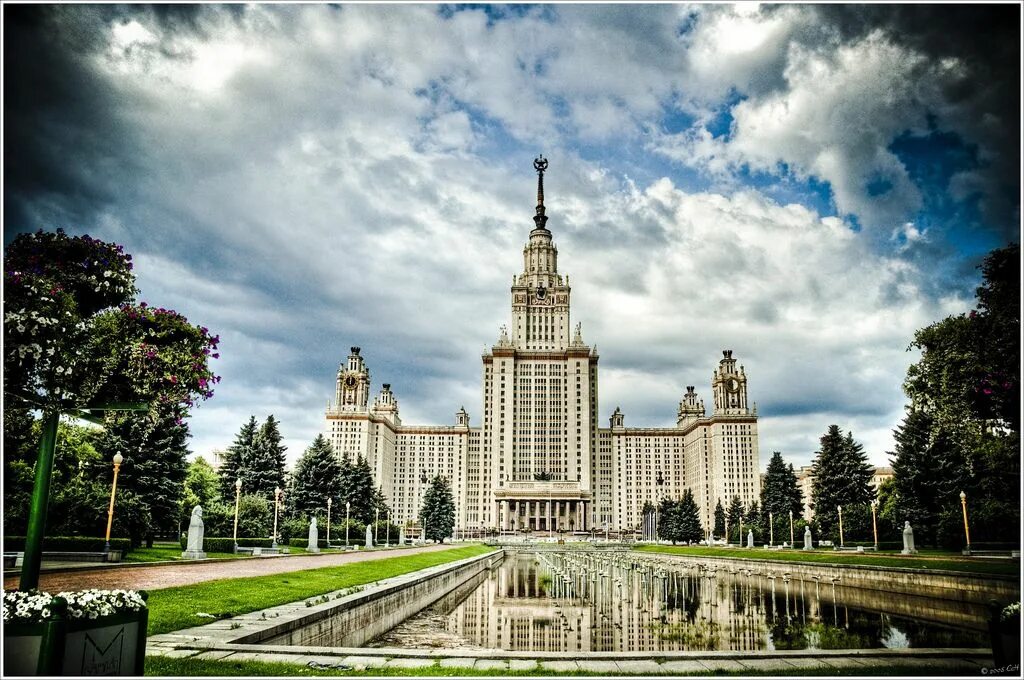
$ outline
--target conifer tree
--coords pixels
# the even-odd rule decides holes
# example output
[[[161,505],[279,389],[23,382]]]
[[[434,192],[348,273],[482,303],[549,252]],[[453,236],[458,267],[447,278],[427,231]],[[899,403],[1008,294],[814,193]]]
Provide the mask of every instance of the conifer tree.
[[[657,510],[658,514],[657,519],[657,534],[658,538],[672,541],[674,546],[680,539],[681,529],[679,512],[678,511],[678,502],[672,499],[666,498],[659,503]],[[654,512],[654,507],[651,505],[651,512]]]
[[[252,457],[252,450],[258,427],[255,416],[250,416],[249,421],[242,426],[236,435],[234,443],[227,448],[223,461],[219,469],[221,498],[233,501],[235,497],[235,483],[237,479],[241,479],[243,483],[242,493],[249,493],[250,489],[246,475],[246,468]]]
[[[372,471],[367,461],[360,455],[354,463],[350,463],[347,478],[343,478],[343,501],[351,503],[351,517],[361,521],[365,524],[376,522],[375,486]]]
[[[444,538],[452,536],[455,522],[455,506],[451,488],[446,478],[439,475],[434,477],[424,495],[420,516],[425,524],[426,539],[443,542]]]
[[[679,527],[679,540],[692,543],[698,542],[705,537],[700,518],[700,512],[691,490],[687,489],[678,503],[677,507]]]
[[[730,535],[734,534],[738,535],[740,522],[744,516],[743,505],[738,495],[734,495],[731,499],[727,513],[729,531]],[[738,538],[742,541],[742,535]]]
[[[719,498],[716,502],[716,506],[714,512],[714,535],[718,537],[725,537],[725,523],[726,513]]]
[[[183,406],[166,402],[158,402],[151,413],[125,412],[114,417],[99,434],[96,441],[96,448],[107,461],[120,451],[123,457],[118,479],[118,489],[132,491],[148,506],[151,520],[146,536],[147,546],[152,546],[155,533],[165,534],[177,532],[180,504],[187,465],[186,458],[189,452],[186,445],[189,432],[183,419],[187,413]]]
[[[782,459],[781,452],[775,451],[768,465],[762,486],[761,495],[761,512],[767,522],[769,511],[777,527],[788,524],[789,513],[792,512],[794,519],[799,518],[803,511],[802,497],[797,482],[795,472],[791,464],[787,466]],[[776,530],[776,536],[780,533]]]
[[[271,413],[260,429],[260,433],[267,448],[267,460],[273,463],[272,469],[276,477],[275,481],[277,486],[284,488],[285,482],[285,471],[287,462],[286,453],[287,447],[282,444],[282,436],[279,429],[279,423]]]
[[[266,438],[262,430],[256,432],[248,459],[243,459],[242,466],[243,492],[273,501],[275,488],[285,488],[283,471],[279,471],[274,447],[272,442]]]
[[[874,493],[870,483],[874,469],[868,462],[862,446],[853,439],[852,432],[844,437],[838,425],[831,425],[820,441],[820,449],[813,466],[814,482],[812,496],[819,536],[826,536],[835,541],[839,538],[838,515],[838,506],[843,506],[845,513],[864,507],[873,499]]]
[[[341,465],[330,444],[321,434],[316,437],[312,443],[299,458],[290,477],[290,505],[293,513],[301,518],[306,518],[311,514],[325,511],[328,497],[336,504],[340,497],[341,473]]]

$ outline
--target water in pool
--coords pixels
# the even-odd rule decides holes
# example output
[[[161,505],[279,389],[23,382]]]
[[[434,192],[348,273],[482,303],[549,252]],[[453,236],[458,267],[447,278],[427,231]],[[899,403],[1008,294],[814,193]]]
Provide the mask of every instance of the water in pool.
[[[767,576],[744,571],[706,570],[698,564],[600,553],[537,553],[510,555],[491,571],[480,574],[427,608],[366,645],[372,647],[491,649],[534,651],[641,651],[901,648],[906,647],[987,647],[984,607],[957,602],[846,587],[842,583]]]

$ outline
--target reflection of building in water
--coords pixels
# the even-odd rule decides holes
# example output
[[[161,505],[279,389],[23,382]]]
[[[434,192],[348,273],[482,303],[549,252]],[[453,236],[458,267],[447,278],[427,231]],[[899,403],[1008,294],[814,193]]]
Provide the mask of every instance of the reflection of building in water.
[[[987,615],[983,606],[905,595],[896,599],[881,591],[845,587],[828,581],[789,579],[748,572],[708,571],[690,563],[654,564],[623,557],[610,558],[593,553],[541,553],[510,556],[495,570],[478,576],[426,614],[433,627],[444,621],[434,638],[441,641],[460,640],[474,647],[520,651],[750,651],[779,649],[862,648],[893,646],[971,647],[984,645]],[[386,646],[403,646],[401,632],[390,637]],[[422,637],[422,626],[412,622],[409,634]]]

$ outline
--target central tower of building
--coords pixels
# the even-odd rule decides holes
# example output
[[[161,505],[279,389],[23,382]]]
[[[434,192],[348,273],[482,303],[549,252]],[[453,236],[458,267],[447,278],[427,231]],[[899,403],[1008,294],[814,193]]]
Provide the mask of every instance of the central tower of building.
[[[557,268],[557,252],[545,214],[543,178],[548,162],[541,156],[533,162],[538,174],[537,204],[534,225],[524,250],[523,271],[514,278],[511,290],[512,329],[502,328],[498,341],[482,356],[484,409],[480,445],[481,469],[479,513],[491,516],[491,524],[503,530],[568,531],[589,529],[588,506],[592,500],[591,465],[597,430],[597,353],[583,342],[580,325],[570,328],[570,287]]]

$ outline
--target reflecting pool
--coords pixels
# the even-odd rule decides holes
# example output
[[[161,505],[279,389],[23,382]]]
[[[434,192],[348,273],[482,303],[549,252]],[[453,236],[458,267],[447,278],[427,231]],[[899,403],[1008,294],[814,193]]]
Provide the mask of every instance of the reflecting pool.
[[[491,649],[534,651],[655,651],[902,648],[911,647],[987,647],[986,613],[981,606],[932,598],[888,594],[825,581],[769,577],[748,572],[708,571],[698,564],[596,553],[525,553],[507,556],[498,567],[473,578],[429,607],[366,645],[372,647]]]

